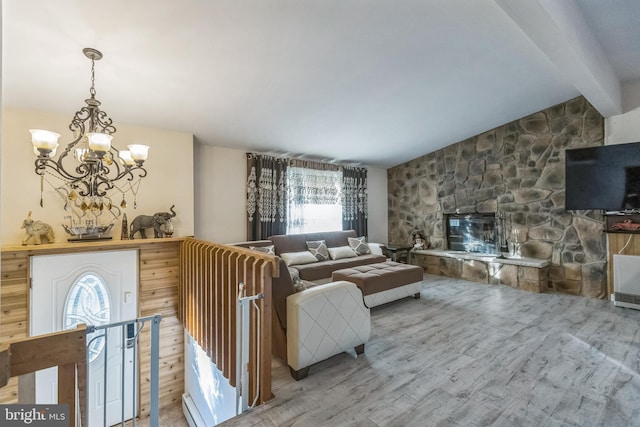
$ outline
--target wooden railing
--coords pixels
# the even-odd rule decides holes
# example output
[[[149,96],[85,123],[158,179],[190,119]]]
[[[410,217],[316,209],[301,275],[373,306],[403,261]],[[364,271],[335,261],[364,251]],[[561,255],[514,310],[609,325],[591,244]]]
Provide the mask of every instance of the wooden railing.
[[[279,271],[275,257],[240,247],[224,245],[193,239],[187,239],[181,243],[180,256],[181,260],[179,317],[184,327],[230,382],[232,386],[236,387],[236,311],[239,284],[243,282],[246,296],[262,293],[265,297],[257,302],[260,309],[259,315],[254,311],[250,314],[249,401],[253,402],[256,397],[256,384],[259,384],[257,403],[264,403],[272,398],[271,385],[271,291],[272,277],[277,277]]]
[[[81,425],[86,425],[86,411],[84,407],[86,388],[86,329],[85,325],[79,325],[76,329],[31,337],[0,345],[0,387],[4,387],[10,378],[57,366],[58,370],[58,404],[69,404],[69,415],[72,425],[76,425],[76,392],[78,392],[80,405]]]

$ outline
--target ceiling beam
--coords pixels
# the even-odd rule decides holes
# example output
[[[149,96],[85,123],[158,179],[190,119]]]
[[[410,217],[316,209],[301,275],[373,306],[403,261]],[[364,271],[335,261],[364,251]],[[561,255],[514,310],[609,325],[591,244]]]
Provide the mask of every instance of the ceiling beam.
[[[580,9],[575,0],[495,0],[520,29],[526,34],[575,87],[605,117],[623,113],[622,105],[621,85],[600,44],[588,27]]]

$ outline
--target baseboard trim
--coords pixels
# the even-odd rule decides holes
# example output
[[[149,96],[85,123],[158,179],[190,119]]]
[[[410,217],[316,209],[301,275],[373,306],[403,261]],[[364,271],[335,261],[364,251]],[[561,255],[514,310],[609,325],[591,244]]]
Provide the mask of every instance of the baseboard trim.
[[[207,427],[192,399],[189,394],[186,393],[182,395],[182,406],[184,415],[190,427]]]

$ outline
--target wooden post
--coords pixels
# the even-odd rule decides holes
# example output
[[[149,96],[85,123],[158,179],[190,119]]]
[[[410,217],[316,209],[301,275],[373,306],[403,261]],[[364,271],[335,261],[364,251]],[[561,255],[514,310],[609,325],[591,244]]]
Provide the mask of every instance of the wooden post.
[[[0,347],[0,387],[4,387],[8,382],[11,377],[10,360],[10,347],[6,344],[2,344]]]
[[[69,363],[58,366],[58,403],[65,403],[69,405],[69,411],[70,417],[75,423],[76,405],[76,363]]]
[[[69,405],[69,416],[75,426],[76,418],[76,396],[77,384],[82,381],[84,387],[86,387],[86,325],[79,325],[75,330],[56,332],[22,339],[0,346],[0,365],[2,372],[0,379],[0,385],[3,377],[17,376],[56,366],[58,367],[58,403]],[[76,380],[76,371],[79,366],[81,369]],[[81,414],[81,419],[86,419],[86,414]]]

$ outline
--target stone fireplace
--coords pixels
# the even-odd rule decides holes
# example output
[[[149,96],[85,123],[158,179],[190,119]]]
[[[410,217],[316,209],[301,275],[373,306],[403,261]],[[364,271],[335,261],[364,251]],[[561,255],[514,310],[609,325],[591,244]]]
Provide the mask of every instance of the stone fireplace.
[[[602,211],[566,211],[565,206],[565,149],[601,145],[604,141],[604,118],[582,97],[578,97],[394,167],[388,170],[389,241],[406,241],[414,230],[424,234],[431,249],[445,251],[454,249],[447,246],[446,213],[459,212],[494,212],[509,221],[508,234],[512,229],[527,230],[521,234],[520,252],[523,257],[547,261],[549,265],[549,285],[558,292],[601,298],[606,296],[607,254]],[[457,250],[468,252],[463,243]]]

